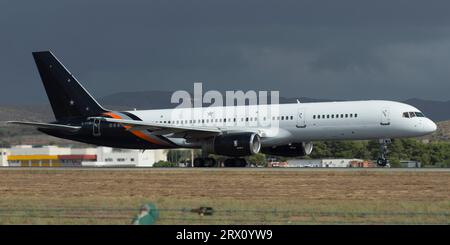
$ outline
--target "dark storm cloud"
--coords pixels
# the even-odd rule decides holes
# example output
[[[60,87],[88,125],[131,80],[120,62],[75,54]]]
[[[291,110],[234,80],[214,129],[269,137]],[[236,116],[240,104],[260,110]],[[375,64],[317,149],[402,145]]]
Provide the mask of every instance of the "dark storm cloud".
[[[192,82],[205,81],[205,89],[280,89],[282,96],[304,96],[322,98],[351,99],[378,98],[401,99],[414,97],[445,100],[449,99],[450,82],[450,3],[444,1],[213,1],[4,1],[0,2],[0,57],[1,77],[0,103],[30,103],[47,101],[30,53],[36,50],[51,49],[96,97],[120,91],[192,89]]]

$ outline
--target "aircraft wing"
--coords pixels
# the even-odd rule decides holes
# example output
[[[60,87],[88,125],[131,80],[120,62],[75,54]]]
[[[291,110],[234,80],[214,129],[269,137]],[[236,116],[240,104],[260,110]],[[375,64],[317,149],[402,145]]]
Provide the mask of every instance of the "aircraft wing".
[[[101,117],[99,119],[103,120],[108,122],[119,123],[127,128],[127,130],[150,130],[153,134],[158,135],[162,135],[173,134],[172,138],[173,137],[187,138],[204,137],[214,136],[223,133],[219,128],[202,127],[179,126],[164,124],[159,124],[133,120],[117,119]]]
[[[28,126],[39,128],[44,128],[61,130],[66,131],[75,132],[82,128],[79,126],[72,126],[59,124],[45,123],[34,122],[14,121],[8,121],[7,124],[12,124]]]

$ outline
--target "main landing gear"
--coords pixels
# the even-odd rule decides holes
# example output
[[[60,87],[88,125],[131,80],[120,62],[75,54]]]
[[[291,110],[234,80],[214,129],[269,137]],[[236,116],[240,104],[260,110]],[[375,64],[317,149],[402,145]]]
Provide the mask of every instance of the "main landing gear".
[[[229,158],[224,161],[224,167],[246,167],[247,165],[247,163],[245,159],[243,158]]]
[[[217,167],[219,166],[214,158],[204,157],[194,158],[194,167]],[[223,166],[226,167],[246,167],[247,163],[245,159],[243,158],[229,158],[224,161]]]
[[[379,141],[380,145],[379,150],[379,156],[377,160],[377,164],[379,167],[383,167],[387,166],[389,162],[387,158],[388,150],[388,144],[392,143],[390,139],[380,139]]]
[[[215,159],[213,158],[205,157],[201,157],[199,158],[195,158],[194,161],[194,167],[217,167],[217,163]]]

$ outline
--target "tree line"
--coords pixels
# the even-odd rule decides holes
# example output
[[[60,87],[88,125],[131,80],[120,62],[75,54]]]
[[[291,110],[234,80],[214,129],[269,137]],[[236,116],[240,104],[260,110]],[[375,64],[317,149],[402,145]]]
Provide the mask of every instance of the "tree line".
[[[446,141],[439,141],[425,142],[415,139],[395,139],[388,147],[389,152],[388,156],[391,166],[395,167],[400,166],[400,161],[405,160],[420,161],[422,166],[437,167],[450,167],[450,142]],[[322,141],[314,142],[314,148],[311,155],[302,158],[312,158],[316,159],[329,158],[356,158],[366,160],[373,160],[377,159],[379,152],[379,144],[377,140],[363,141]],[[170,150],[168,154],[168,163],[157,163],[156,166],[176,166],[179,162],[189,163],[191,156],[190,150]],[[247,162],[254,165],[261,166],[267,166],[268,160],[285,161],[289,158],[270,156],[262,154],[257,154],[252,156],[246,157]],[[224,161],[227,157],[215,155],[209,155],[219,161]],[[194,157],[200,156],[200,150],[194,150]]]

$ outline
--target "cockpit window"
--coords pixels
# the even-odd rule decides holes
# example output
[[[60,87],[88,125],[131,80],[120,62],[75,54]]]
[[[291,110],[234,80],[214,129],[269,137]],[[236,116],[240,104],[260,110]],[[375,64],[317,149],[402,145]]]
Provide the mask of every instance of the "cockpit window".
[[[423,113],[419,112],[403,112],[403,114],[402,114],[404,118],[422,117],[426,117],[425,116]]]

